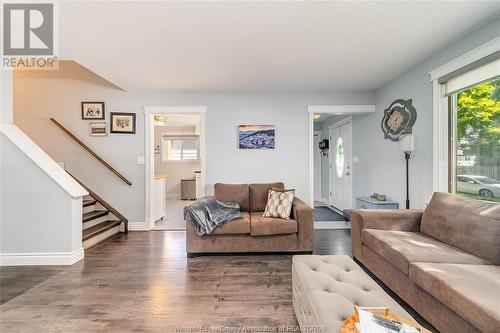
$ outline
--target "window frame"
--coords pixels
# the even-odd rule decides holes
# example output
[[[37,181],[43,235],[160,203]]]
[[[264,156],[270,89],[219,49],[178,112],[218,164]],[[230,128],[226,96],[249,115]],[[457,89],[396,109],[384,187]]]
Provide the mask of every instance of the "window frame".
[[[200,139],[199,135],[191,134],[180,134],[162,133],[160,136],[160,158],[161,162],[172,163],[187,163],[200,162]],[[189,139],[193,139],[197,141],[196,147],[197,153],[197,159],[183,159],[183,148],[181,148],[181,159],[177,160],[174,160],[166,158],[167,153],[166,152],[166,140],[186,140]]]
[[[459,92],[447,96],[448,114],[448,193],[458,194],[458,181],[457,165],[458,161],[457,146],[457,101],[458,103],[457,96]],[[465,178],[467,183],[475,185],[486,185],[470,175],[461,175]],[[495,80],[499,79],[499,76],[494,76],[489,80]],[[478,85],[488,81],[477,82]],[[475,87],[473,85],[465,90]]]
[[[429,72],[430,78],[433,88],[433,165],[432,170],[433,174],[432,192],[449,192],[451,186],[450,183],[449,160],[450,145],[449,140],[450,123],[449,100],[445,93],[445,84],[439,83],[439,79],[455,71],[465,67],[475,62],[492,55],[500,51],[500,36],[493,39],[466,53],[459,57],[452,60]],[[429,199],[433,194],[429,192]]]

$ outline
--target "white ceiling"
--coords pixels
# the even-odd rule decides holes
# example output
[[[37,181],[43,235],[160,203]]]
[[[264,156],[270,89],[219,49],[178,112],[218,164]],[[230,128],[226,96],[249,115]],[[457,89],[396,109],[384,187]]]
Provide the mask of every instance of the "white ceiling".
[[[217,91],[277,90],[286,91],[370,90],[380,86],[478,26],[498,16],[500,12],[500,1],[414,1],[271,2],[157,2],[68,2],[60,2],[60,40],[61,58],[74,60],[126,90]]]

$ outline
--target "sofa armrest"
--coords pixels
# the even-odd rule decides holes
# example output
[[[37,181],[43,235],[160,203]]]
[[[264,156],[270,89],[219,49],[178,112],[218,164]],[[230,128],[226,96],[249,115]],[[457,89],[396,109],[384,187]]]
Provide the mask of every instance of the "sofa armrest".
[[[423,213],[423,210],[419,209],[402,210],[394,210],[359,209],[351,211],[351,225],[352,255],[362,262],[362,246],[361,233],[363,229],[395,230],[396,231],[412,231],[416,232],[420,230],[420,224]]]
[[[314,212],[312,208],[307,204],[298,198],[296,196],[293,201],[291,216],[297,222],[298,226],[298,232],[299,246],[305,251],[313,251],[314,247]]]

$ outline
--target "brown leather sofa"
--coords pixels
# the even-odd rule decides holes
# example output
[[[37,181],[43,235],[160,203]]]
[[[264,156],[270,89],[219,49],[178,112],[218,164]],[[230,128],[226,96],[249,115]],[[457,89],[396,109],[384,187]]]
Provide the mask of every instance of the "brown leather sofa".
[[[225,224],[215,229],[210,235],[199,237],[190,222],[186,222],[186,248],[189,257],[201,254],[214,253],[293,252],[313,252],[313,225],[314,221],[312,208],[298,198],[294,198],[290,220],[262,217],[267,203],[268,189],[275,188],[284,189],[284,183],[256,184],[225,184],[217,183],[214,187],[214,194],[216,199],[224,202],[237,201],[241,206],[242,218]]]
[[[352,215],[352,251],[354,256],[399,296],[442,333],[481,332],[496,333],[500,332],[500,263],[500,204],[466,199],[447,193],[435,193],[425,210],[353,210]]]

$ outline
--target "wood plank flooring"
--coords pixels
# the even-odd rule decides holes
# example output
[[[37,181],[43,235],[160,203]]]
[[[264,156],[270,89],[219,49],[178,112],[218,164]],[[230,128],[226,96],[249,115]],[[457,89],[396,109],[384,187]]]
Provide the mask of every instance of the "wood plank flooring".
[[[181,231],[155,231],[120,234],[86,251],[84,260],[70,267],[4,267],[0,271],[0,332],[179,332],[184,331],[199,332],[208,327],[257,327],[269,331],[297,326],[292,306],[291,293],[291,255],[221,256],[185,258],[185,234]],[[316,230],[316,254],[351,254],[350,230]]]

